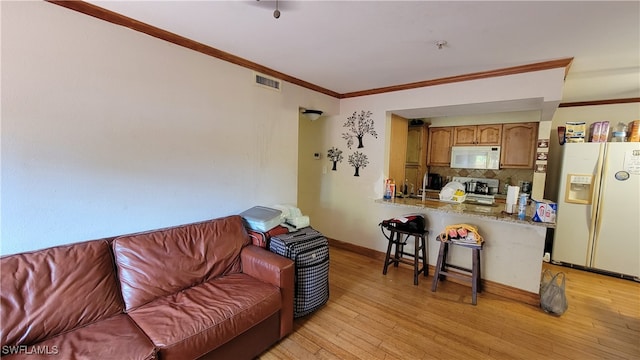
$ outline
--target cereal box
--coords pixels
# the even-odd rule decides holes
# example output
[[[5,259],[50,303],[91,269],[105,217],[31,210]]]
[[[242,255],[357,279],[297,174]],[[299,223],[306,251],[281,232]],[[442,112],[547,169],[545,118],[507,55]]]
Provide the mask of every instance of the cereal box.
[[[595,122],[590,125],[590,132],[589,141],[592,142],[600,142],[600,138],[602,127],[602,122]]]
[[[609,130],[610,128],[609,123],[610,125],[609,121],[602,121],[601,123],[602,125],[601,126],[600,137],[598,142],[607,142],[609,135]]]
[[[590,125],[589,138],[589,142],[607,142],[608,137],[609,133],[609,121],[598,121],[600,122],[595,122]]]

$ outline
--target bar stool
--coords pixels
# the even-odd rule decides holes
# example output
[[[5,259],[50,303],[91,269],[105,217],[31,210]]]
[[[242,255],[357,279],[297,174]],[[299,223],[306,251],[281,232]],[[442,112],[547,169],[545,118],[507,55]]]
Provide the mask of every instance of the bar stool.
[[[453,241],[443,233],[439,235],[436,239],[441,242],[431,291],[435,292],[439,281],[443,280],[447,277],[451,277],[465,281],[470,282],[472,287],[472,304],[477,305],[477,293],[482,291],[481,284],[481,261],[480,252],[483,247],[483,242],[477,243],[472,243]],[[472,251],[472,269],[470,269],[447,263],[447,257],[450,245],[458,246],[471,249]],[[451,268],[463,271],[465,273],[453,272],[447,271]]]
[[[398,267],[399,262],[414,266],[414,285],[418,285],[418,276],[421,272],[426,278],[428,275],[428,265],[427,256],[428,248],[426,242],[428,231],[424,229],[422,232],[414,231],[416,232],[399,230],[391,226],[382,226],[386,229],[390,231],[390,236],[385,236],[388,240],[388,245],[383,270],[383,275],[386,275],[389,265],[393,263],[394,267]],[[414,239],[414,253],[404,252],[404,246],[412,235]],[[395,245],[395,250],[392,257],[391,253],[393,245]],[[405,256],[409,256],[412,260],[406,259]],[[419,266],[422,261],[422,267]]]

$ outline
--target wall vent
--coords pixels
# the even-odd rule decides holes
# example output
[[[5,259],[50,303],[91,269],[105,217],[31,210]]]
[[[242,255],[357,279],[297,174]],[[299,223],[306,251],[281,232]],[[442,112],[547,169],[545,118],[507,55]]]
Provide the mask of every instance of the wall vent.
[[[277,91],[281,91],[281,81],[278,79],[266,76],[262,74],[256,73],[254,73],[255,77],[255,84],[264,87]]]

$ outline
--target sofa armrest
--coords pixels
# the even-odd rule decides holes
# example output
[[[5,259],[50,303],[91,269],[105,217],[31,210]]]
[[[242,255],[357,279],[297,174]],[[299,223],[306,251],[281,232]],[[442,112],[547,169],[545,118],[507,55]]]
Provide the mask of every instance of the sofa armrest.
[[[280,339],[292,332],[293,328],[294,298],[294,280],[295,270],[293,261],[282,256],[278,255],[258,246],[249,245],[244,247],[241,253],[241,258],[243,273],[280,288],[282,299],[282,308],[280,314]]]

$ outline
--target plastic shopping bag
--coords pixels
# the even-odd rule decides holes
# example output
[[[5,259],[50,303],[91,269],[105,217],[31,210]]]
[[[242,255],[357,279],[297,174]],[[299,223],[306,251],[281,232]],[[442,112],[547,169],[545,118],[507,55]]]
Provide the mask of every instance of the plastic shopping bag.
[[[563,314],[568,308],[568,304],[565,291],[565,274],[561,272],[554,274],[548,269],[543,272],[540,287],[540,305],[543,310],[548,313],[559,316]]]

